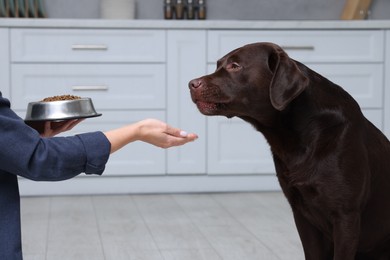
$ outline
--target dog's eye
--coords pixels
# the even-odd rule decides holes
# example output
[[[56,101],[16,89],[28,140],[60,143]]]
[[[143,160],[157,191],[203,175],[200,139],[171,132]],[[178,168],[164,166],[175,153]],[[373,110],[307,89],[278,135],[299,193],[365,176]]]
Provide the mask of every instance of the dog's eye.
[[[237,62],[231,62],[233,63],[229,63],[227,66],[227,69],[230,70],[236,70],[241,69],[240,63],[239,65]]]

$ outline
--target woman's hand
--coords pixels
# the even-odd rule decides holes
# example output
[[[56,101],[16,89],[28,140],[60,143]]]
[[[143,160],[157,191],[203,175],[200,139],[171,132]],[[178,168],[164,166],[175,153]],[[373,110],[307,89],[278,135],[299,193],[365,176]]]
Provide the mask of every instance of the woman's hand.
[[[75,119],[73,120],[67,120],[56,122],[48,121],[44,122],[44,128],[42,133],[41,134],[42,137],[52,137],[60,133],[71,130],[71,129],[84,120],[85,119]]]
[[[139,140],[143,141],[162,148],[168,148],[174,146],[179,146],[191,141],[193,141],[199,137],[195,134],[190,134],[178,128],[173,127],[164,122],[154,119],[146,119],[137,123],[139,126],[138,130]]]
[[[163,148],[168,148],[174,146],[179,146],[189,142],[193,141],[199,137],[195,134],[189,134],[182,130],[178,128],[171,127],[166,123],[159,120],[153,119],[146,119],[136,123],[120,128],[106,132],[104,133],[110,142],[111,144],[111,154],[129,143],[135,141],[141,141]]]

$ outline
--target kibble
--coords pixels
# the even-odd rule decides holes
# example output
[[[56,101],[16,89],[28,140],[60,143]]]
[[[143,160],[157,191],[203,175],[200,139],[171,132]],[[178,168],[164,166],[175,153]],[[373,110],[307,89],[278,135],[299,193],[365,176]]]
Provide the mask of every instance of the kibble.
[[[81,99],[81,97],[72,95],[59,95],[57,96],[47,97],[40,101],[43,102],[48,102],[57,101],[72,100],[76,100]]]

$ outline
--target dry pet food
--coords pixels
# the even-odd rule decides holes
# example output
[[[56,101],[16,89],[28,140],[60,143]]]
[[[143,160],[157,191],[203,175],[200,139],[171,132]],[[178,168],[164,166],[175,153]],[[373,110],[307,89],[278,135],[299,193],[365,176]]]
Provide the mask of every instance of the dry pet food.
[[[40,102],[46,102],[59,101],[70,100],[74,100],[81,99],[81,97],[72,95],[60,95],[58,96],[54,96],[45,98]]]

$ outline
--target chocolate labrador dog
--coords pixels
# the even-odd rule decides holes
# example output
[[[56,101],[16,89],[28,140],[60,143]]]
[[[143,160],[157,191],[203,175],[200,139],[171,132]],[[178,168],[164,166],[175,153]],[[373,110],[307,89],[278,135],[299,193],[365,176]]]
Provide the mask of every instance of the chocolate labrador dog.
[[[218,60],[216,72],[190,81],[189,86],[193,102],[204,115],[221,115],[230,118],[236,116],[248,122],[264,135],[270,146],[279,183],[292,209],[295,221],[302,243],[306,259],[315,260],[329,259],[340,260],[365,259],[390,260],[390,144],[387,138],[371,123],[364,117],[358,104],[349,94],[340,87],[299,62],[292,59],[277,45],[270,43],[253,43],[234,50]]]

